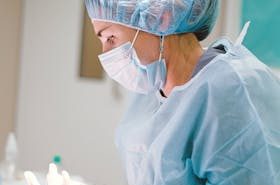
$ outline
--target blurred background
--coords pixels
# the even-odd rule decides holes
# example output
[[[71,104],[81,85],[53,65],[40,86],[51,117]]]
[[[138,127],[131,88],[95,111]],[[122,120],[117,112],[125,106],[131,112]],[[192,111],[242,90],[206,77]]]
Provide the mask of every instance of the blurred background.
[[[98,62],[97,56],[100,52],[100,45],[95,37],[89,20],[85,13],[85,9],[82,0],[0,0],[0,161],[4,159],[6,141],[9,132],[15,132],[18,146],[18,155],[17,164],[20,169],[37,171],[46,170],[55,157],[59,157],[61,161],[61,166],[73,174],[79,175],[91,184],[102,185],[117,185],[126,184],[119,157],[114,144],[115,129],[125,110],[129,93],[117,85],[105,75]],[[249,31],[244,43],[255,55],[279,74],[280,64],[280,19],[278,15],[280,8],[278,0],[265,1],[261,0],[222,0],[219,19],[211,36],[202,43],[205,47],[219,37],[226,36],[235,41],[243,25],[248,20],[252,21]]]

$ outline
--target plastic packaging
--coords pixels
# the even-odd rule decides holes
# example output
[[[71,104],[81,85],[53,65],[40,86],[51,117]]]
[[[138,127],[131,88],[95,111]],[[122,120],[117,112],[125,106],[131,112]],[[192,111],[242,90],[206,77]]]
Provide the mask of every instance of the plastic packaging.
[[[4,184],[4,182],[16,180],[16,167],[18,155],[18,150],[17,145],[16,138],[14,133],[10,133],[8,136],[5,151],[5,155],[4,162],[3,160],[0,164],[0,185]]]

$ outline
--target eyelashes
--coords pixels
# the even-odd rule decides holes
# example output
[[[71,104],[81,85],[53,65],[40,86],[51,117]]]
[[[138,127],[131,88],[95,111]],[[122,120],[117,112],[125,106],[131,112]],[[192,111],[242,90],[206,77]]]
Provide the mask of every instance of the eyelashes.
[[[105,52],[109,51],[115,47],[116,43],[116,37],[114,35],[110,35],[112,36],[98,38],[101,40],[103,49],[103,52]]]
[[[112,36],[108,37],[106,41],[108,44],[113,45],[114,45],[115,37],[113,34]]]

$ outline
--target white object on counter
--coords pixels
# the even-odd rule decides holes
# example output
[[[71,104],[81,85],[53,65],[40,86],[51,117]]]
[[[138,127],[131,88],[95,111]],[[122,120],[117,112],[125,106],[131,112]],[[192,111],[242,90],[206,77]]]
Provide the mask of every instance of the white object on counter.
[[[70,176],[67,171],[58,172],[57,166],[55,164],[51,163],[49,166],[49,170],[46,176],[46,179],[44,180],[40,180],[45,178],[40,174],[37,174],[37,175],[30,171],[28,171],[24,172],[24,174],[26,181],[28,185],[45,185],[43,184],[52,185],[86,185],[86,183],[84,183],[83,179],[79,177],[70,177]],[[79,179],[79,181],[76,180]]]
[[[8,136],[5,149],[5,155],[4,162],[3,160],[0,164],[0,180],[1,178],[0,185],[2,180],[2,184],[7,181],[13,181],[18,178],[18,174],[16,163],[17,165],[18,151],[17,144],[15,135],[14,133],[10,133]]]
[[[8,181],[6,180],[1,183],[1,182],[0,180],[0,185],[27,185],[27,182],[23,175],[22,177],[17,179],[18,180],[14,180]],[[40,184],[41,185],[47,185],[46,177],[47,176],[40,172],[34,172],[35,175],[37,179]],[[84,184],[83,178],[78,176],[71,176],[71,179],[77,181],[81,182],[85,185],[89,185],[85,183]]]

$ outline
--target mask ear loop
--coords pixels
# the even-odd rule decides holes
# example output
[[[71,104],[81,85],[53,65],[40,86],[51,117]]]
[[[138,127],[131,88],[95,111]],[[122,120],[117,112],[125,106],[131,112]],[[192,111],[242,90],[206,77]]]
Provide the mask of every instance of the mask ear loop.
[[[140,30],[138,29],[134,37],[130,47],[127,51],[126,56],[127,57],[129,57],[132,49],[133,49],[133,47],[139,34]]]
[[[132,42],[132,44],[130,48],[131,50],[134,45],[139,34],[140,30],[138,29],[136,33]]]

